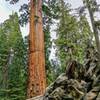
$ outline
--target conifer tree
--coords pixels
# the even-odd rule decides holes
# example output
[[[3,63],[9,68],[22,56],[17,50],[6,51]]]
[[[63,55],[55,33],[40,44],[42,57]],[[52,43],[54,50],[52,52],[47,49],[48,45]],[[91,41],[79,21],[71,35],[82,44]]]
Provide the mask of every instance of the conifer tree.
[[[25,100],[26,90],[26,84],[27,64],[25,56],[26,56],[26,48],[21,34],[18,20],[18,16],[17,13],[12,13],[14,14],[10,15],[9,20],[8,18],[5,22],[1,24],[0,29],[0,40],[1,44],[0,47],[1,45],[0,60],[0,66],[1,70],[0,75],[3,77],[0,80],[0,88],[1,86],[0,93],[0,98],[6,100]]]

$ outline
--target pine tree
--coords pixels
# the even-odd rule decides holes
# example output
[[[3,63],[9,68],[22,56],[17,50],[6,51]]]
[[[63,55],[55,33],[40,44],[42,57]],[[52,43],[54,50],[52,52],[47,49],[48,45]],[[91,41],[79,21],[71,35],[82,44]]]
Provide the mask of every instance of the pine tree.
[[[88,41],[91,37],[91,35],[89,35],[93,32],[91,32],[89,24],[85,16],[86,15],[79,16],[81,17],[77,19],[75,16],[70,14],[70,9],[67,3],[67,5],[66,5],[63,0],[58,2],[62,2],[58,5],[60,9],[59,12],[59,22],[57,30],[57,39],[55,41],[57,47],[57,51],[56,54],[58,58],[59,62],[60,60],[59,66],[60,64],[59,70],[64,71],[66,67],[66,63],[70,60],[75,59],[81,62],[82,64],[83,62],[83,60],[82,60],[84,56],[84,50]]]
[[[26,47],[25,47],[23,39],[21,34],[18,20],[18,16],[17,13],[13,13],[8,20],[6,20],[2,25],[1,23],[0,32],[0,38],[2,39],[0,39],[2,43],[1,44],[2,51],[0,53],[0,58],[1,62],[0,63],[1,73],[0,73],[2,77],[2,79],[0,81],[1,87],[0,94],[0,98],[4,99],[5,100],[25,100],[26,90],[26,81],[27,77],[26,76],[27,71],[26,67],[27,69],[27,64],[25,56],[26,54],[27,56],[26,51]]]

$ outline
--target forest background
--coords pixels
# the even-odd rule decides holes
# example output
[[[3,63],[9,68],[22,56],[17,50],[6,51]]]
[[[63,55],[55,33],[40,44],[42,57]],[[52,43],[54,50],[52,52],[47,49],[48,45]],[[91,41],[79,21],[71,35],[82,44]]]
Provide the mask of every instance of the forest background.
[[[69,60],[74,59],[78,61],[83,64],[84,62],[83,60],[85,56],[85,52],[87,47],[89,46],[93,46],[98,51],[100,50],[98,47],[99,43],[97,44],[100,32],[100,24],[99,13],[100,13],[99,9],[100,1],[95,2],[94,0],[90,0],[90,5],[92,9],[93,18],[95,22],[96,29],[98,32],[98,37],[96,38],[94,33],[93,26],[91,19],[91,15],[88,13],[90,9],[88,7],[85,3],[81,0],[78,2],[75,0],[62,1],[58,0],[52,0],[48,2],[44,0],[43,5],[43,25],[45,36],[45,50],[46,66],[47,83],[48,85],[52,83],[60,73],[64,72],[65,68],[66,68],[66,64]],[[0,61],[1,59],[0,68],[0,74],[1,78],[0,79],[1,88],[0,93],[0,98],[3,100],[25,100],[26,96],[27,75],[28,59],[27,61],[28,55],[28,38],[29,28],[27,22],[28,24],[28,14],[29,14],[28,10],[27,1],[23,1],[18,3],[15,4],[17,5],[12,5],[7,2],[3,0],[0,0],[0,24],[1,22],[0,29]],[[9,0],[7,1],[12,1],[11,3],[13,4],[17,1]],[[16,10],[19,13],[15,13]],[[7,66],[8,67],[3,67],[3,66]]]

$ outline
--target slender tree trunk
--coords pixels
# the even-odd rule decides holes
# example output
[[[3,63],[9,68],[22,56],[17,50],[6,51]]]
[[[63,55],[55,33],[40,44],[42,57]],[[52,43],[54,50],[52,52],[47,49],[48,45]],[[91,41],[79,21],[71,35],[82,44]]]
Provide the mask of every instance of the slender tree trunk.
[[[62,19],[62,25],[65,26],[65,13],[64,8],[65,4],[64,6],[64,0],[61,0],[60,3],[61,3],[61,7]]]
[[[33,96],[41,95],[45,92],[46,84],[45,69],[45,65],[44,50],[44,36],[42,22],[42,0],[31,0],[30,5],[31,6],[30,9],[30,27],[29,42],[29,77],[28,82],[27,93],[27,97],[30,98],[35,97]]]
[[[9,81],[8,83],[9,79],[8,78],[9,76],[8,77],[9,69],[9,65],[11,64],[13,57],[12,55],[14,54],[13,50],[11,49],[13,48],[11,48],[8,53],[8,56],[7,56],[5,64],[3,68],[3,89],[7,90],[9,85]],[[7,92],[6,91],[5,97],[8,98],[9,96]]]
[[[5,66],[3,66],[3,89],[6,90],[8,89],[8,69],[9,63],[10,53],[9,53],[6,59]],[[8,94],[9,93],[5,92],[5,97],[8,98]]]
[[[100,43],[98,30],[96,26],[95,27],[95,22],[92,9],[89,3],[89,0],[85,0],[86,2],[86,6],[87,6],[90,17],[92,27],[95,38],[97,48],[99,56],[99,62],[100,60]]]

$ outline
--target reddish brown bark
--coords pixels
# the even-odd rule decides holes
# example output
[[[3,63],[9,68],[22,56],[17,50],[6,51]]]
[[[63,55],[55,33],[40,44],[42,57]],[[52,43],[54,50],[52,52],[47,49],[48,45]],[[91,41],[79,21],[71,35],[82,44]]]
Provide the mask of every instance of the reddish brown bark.
[[[29,98],[39,95],[41,95],[45,92],[46,84],[45,69],[44,51],[44,36],[42,24],[42,0],[31,0],[30,7],[31,5],[30,14],[30,27],[29,42],[29,76],[28,81],[27,96]],[[35,2],[36,1],[38,2]]]

